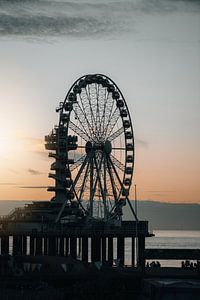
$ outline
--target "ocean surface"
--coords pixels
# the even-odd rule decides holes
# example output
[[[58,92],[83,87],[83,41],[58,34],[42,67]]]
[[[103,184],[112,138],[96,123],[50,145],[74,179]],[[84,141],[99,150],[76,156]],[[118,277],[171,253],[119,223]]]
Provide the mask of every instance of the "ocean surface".
[[[152,232],[156,235],[153,237],[146,238],[146,248],[162,248],[162,249],[166,248],[195,249],[200,249],[200,231],[195,231],[167,230],[156,230]],[[125,244],[125,264],[130,265],[131,250],[130,246],[131,244],[131,240],[127,238]],[[181,260],[160,260],[161,266],[166,267],[170,266],[179,267],[181,266]]]

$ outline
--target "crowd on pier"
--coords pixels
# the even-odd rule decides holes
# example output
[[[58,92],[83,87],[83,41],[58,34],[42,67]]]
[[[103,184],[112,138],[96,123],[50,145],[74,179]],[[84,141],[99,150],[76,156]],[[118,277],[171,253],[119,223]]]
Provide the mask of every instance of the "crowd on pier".
[[[197,270],[199,273],[200,269],[200,262],[198,259],[197,262],[191,262],[188,260],[185,261],[182,261],[181,263],[181,267],[182,269],[186,269]]]

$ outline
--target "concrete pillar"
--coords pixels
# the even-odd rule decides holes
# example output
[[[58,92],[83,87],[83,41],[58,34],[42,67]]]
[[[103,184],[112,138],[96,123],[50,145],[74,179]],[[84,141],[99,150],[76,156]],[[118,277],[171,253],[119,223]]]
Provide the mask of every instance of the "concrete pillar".
[[[42,250],[43,246],[43,243],[42,238],[43,237],[40,236],[36,237],[36,251],[35,251],[37,256],[38,254],[39,256],[43,254],[43,248]]]
[[[64,256],[64,237],[63,236],[59,238],[59,254],[60,256]]]
[[[70,254],[72,257],[72,258],[76,259],[77,257],[77,238],[75,237],[71,237],[70,240]]]
[[[22,236],[15,235],[14,237],[13,235],[13,255],[22,255]]]
[[[43,249],[43,253],[44,255],[48,255],[48,237],[46,236],[43,237],[44,244]]]
[[[1,239],[1,255],[4,255],[9,254],[9,236],[2,236]]]
[[[82,237],[82,261],[87,262],[88,262],[88,237]]]
[[[106,237],[102,237],[101,242],[101,251],[102,249],[101,254],[101,259],[102,263],[105,263],[106,261],[106,249],[107,251],[106,246]]]
[[[35,237],[31,235],[30,238],[30,255],[33,256],[35,255]]]
[[[131,239],[131,264],[133,268],[135,265],[135,239],[133,236]]]
[[[91,258],[92,262],[100,261],[101,257],[101,241],[100,237],[92,237],[91,240]]]
[[[70,251],[69,246],[69,237],[65,237],[65,255],[68,256]]]
[[[57,253],[57,238],[54,236],[49,236],[48,239],[48,255],[51,256],[55,256]]]
[[[143,236],[139,236],[138,239],[138,264],[142,269],[143,272],[145,269],[145,257],[144,253],[145,247],[145,237]]]
[[[112,264],[113,266],[113,238],[112,237],[108,237],[108,260],[111,266]]]
[[[22,254],[25,255],[27,254],[27,236],[24,235],[22,238]]]
[[[124,244],[125,244],[124,241],[124,237],[118,237],[117,240],[117,259],[121,260],[120,261],[120,265],[124,265],[124,261],[125,253],[124,254],[125,250],[124,252],[125,249]]]

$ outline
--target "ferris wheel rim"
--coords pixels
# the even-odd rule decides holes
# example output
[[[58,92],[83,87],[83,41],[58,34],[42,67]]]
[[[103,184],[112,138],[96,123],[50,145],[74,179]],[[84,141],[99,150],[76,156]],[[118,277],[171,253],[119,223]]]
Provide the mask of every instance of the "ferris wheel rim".
[[[129,121],[130,121],[130,127],[129,129],[133,136],[129,139],[132,141],[133,149],[131,150],[127,150],[127,142],[125,138],[125,147],[124,151],[126,159],[125,162],[125,169],[127,166],[127,151],[131,151],[133,158],[132,167],[132,171],[129,175],[130,182],[132,182],[134,166],[135,153],[134,138],[134,134],[133,127],[130,114],[128,107],[128,106],[123,95],[121,91],[115,82],[109,77],[105,75],[101,74],[88,74],[82,76],[75,81],[70,88],[62,104],[61,111],[61,116],[65,109],[65,104],[67,103],[69,96],[73,89],[77,84],[80,80],[88,78],[90,76],[99,76],[103,78],[104,79],[106,79],[116,88],[120,95],[123,101],[123,103],[127,112],[127,116]],[[69,125],[71,113],[70,111],[69,116],[69,120],[66,124],[67,130],[67,135],[69,131]],[[126,174],[124,170],[123,175],[122,181],[124,184],[125,177],[126,179]],[[124,126],[123,129],[123,134],[125,137],[126,130]],[[127,189],[129,193],[129,191],[131,186],[131,184],[129,184]],[[61,125],[62,121],[61,117],[59,121],[59,126]],[[120,189],[119,196],[119,198],[122,192],[122,187]],[[123,117],[121,116],[120,116],[122,121],[123,121]],[[75,189],[75,185],[74,188],[74,192],[76,192]],[[114,170],[114,165],[113,168]],[[73,177],[72,180],[73,182]]]

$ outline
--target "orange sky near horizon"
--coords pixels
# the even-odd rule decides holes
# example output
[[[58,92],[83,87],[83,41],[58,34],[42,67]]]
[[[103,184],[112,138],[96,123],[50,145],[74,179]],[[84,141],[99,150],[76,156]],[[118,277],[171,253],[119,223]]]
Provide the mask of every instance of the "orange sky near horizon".
[[[44,147],[44,138],[58,121],[55,109],[64,98],[68,90],[76,79],[86,74],[99,73],[109,76],[120,88],[128,105],[134,129],[136,149],[134,179],[129,198],[134,198],[134,184],[137,184],[138,199],[182,203],[200,203],[200,57],[200,7],[197,1],[143,1],[137,0],[109,1],[103,0],[87,1],[87,9],[85,2],[80,0],[72,1],[52,1],[50,6],[47,1],[26,1],[22,4],[18,1],[0,1],[0,6],[4,16],[0,22],[0,64],[1,68],[0,79],[0,200],[49,200],[54,194],[46,191],[46,186],[53,185],[54,181],[48,178],[51,161]]]
[[[134,178],[129,199],[134,199],[134,184],[137,184],[137,195],[139,200],[151,200],[165,202],[188,203],[200,203],[199,194],[200,196],[198,166],[194,169],[195,159],[186,164],[184,160],[185,153],[179,154],[178,157],[172,153],[164,160],[162,154],[162,149],[154,153],[155,147],[143,147],[136,141],[136,158]],[[54,193],[47,192],[46,187],[54,184],[54,180],[48,179],[48,173],[50,170],[50,166],[52,159],[48,158],[48,152],[44,148],[44,141],[41,139],[23,137],[18,135],[8,137],[4,146],[13,145],[10,150],[1,148],[1,152],[0,157],[1,161],[0,186],[0,200],[50,200]]]

